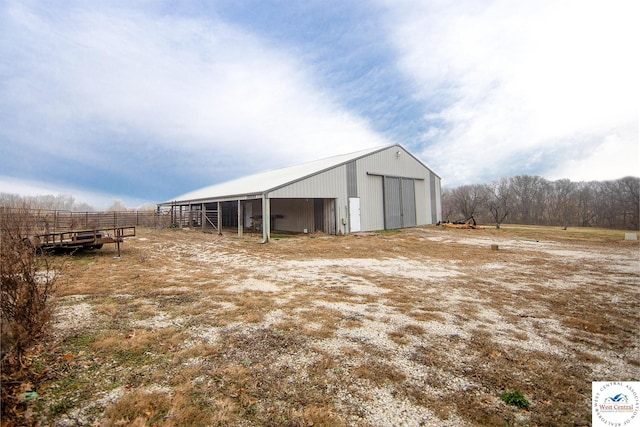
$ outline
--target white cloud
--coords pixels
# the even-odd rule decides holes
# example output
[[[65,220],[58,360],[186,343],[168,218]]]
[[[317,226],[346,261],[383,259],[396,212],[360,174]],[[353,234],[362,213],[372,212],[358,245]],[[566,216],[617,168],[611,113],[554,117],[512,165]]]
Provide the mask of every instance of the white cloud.
[[[110,194],[73,186],[60,185],[52,183],[22,179],[0,175],[0,193],[5,193],[32,197],[37,196],[56,195],[72,195],[78,204],[85,203],[98,210],[104,210],[110,207],[116,200],[120,200],[129,208],[135,208],[152,203],[153,201],[130,197],[117,194]]]
[[[498,0],[486,2],[388,2],[391,13],[388,27],[401,58],[399,68],[416,83],[418,96],[441,106],[424,117],[435,124],[424,136],[424,141],[430,144],[423,154],[444,179],[459,185],[517,173],[542,173],[563,171],[571,179],[586,176],[581,172],[597,166],[597,152],[637,153],[638,139],[637,119],[638,61],[634,46],[639,37],[631,2],[568,1],[515,2]],[[620,176],[639,173],[638,156],[628,155],[615,160],[609,156],[600,157],[600,167],[618,169]]]
[[[108,147],[96,147],[92,137],[110,132],[140,136],[139,146],[151,150],[168,148],[181,153],[195,165],[219,162],[222,153],[239,161],[257,164],[266,160],[285,164],[388,143],[372,130],[366,121],[341,108],[339,101],[317,88],[313,72],[286,50],[260,40],[248,33],[210,17],[201,19],[157,15],[140,11],[94,6],[89,11],[71,7],[62,11],[29,9],[14,2],[9,9],[13,45],[10,49],[16,72],[12,77],[4,103],[36,115],[37,121],[53,128],[44,147],[27,136],[12,133],[19,143],[89,162],[97,149],[108,154]]]
[[[29,178],[29,172],[59,173],[59,167],[97,165],[99,170],[85,175],[84,168],[55,180],[72,186],[101,188],[103,193],[130,193],[143,195],[170,182],[174,192],[187,191],[194,182],[214,183],[243,174],[390,143],[366,121],[343,105],[389,117],[388,129],[406,129],[410,147],[450,185],[483,182],[497,177],[525,173],[580,179],[597,179],[601,176],[638,174],[638,60],[633,43],[639,36],[626,1],[513,2],[504,0],[455,2],[407,0],[387,1],[379,42],[386,47],[377,54],[391,63],[386,46],[395,46],[399,78],[388,68],[377,78],[389,77],[394,84],[366,86],[382,89],[378,97],[360,96],[348,91],[362,88],[351,80],[371,77],[370,64],[353,63],[358,70],[336,85],[330,70],[343,72],[348,59],[331,63],[332,46],[319,46],[323,53],[303,51],[314,44],[294,38],[286,47],[253,31],[251,20],[242,21],[247,27],[234,26],[216,17],[212,5],[206,13],[176,14],[153,2],[114,4],[74,2],[53,5],[8,0],[0,10],[0,155],[21,164],[9,169],[10,162],[0,163],[0,174]],[[420,127],[413,107],[424,106],[425,134],[412,137],[409,133]],[[405,78],[412,84],[415,99],[404,102]],[[407,113],[386,114],[393,105],[402,105]],[[348,47],[336,47],[335,55],[349,56]],[[356,99],[367,100],[369,109],[354,105]],[[161,199],[173,196],[160,190],[153,195]],[[283,25],[281,34],[300,29]],[[50,158],[63,160],[54,166]]]
[[[640,176],[640,146],[626,143],[638,137],[638,132],[637,128],[621,129],[610,133],[591,151],[586,151],[583,155],[568,159],[549,172],[549,179],[560,179],[570,177],[573,181],[612,180],[627,176]]]

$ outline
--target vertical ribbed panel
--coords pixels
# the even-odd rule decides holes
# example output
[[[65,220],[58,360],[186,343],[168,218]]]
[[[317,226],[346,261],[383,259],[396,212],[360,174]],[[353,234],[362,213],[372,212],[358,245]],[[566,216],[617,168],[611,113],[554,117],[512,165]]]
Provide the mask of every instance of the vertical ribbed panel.
[[[402,220],[402,227],[411,227],[416,226],[416,214],[415,191],[414,179],[401,178],[402,191],[401,194],[402,210],[401,214]]]
[[[402,208],[401,199],[401,191],[400,178],[390,177],[384,177],[384,200],[385,222],[385,229],[397,229],[402,227],[401,206]]]
[[[430,195],[431,224],[437,222],[437,206],[436,199],[437,201],[436,186],[436,178],[433,173],[429,173]]]
[[[358,197],[357,184],[357,168],[356,163],[357,162],[353,161],[346,164],[347,191],[347,197],[352,198]]]

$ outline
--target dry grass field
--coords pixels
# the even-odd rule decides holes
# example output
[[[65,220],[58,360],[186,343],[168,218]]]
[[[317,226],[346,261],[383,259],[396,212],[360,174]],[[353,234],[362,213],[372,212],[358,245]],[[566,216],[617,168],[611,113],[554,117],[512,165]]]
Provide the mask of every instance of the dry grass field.
[[[141,229],[123,244],[121,259],[113,246],[72,256],[60,281],[51,347],[34,362],[46,378],[30,408],[31,419],[49,425],[218,426],[496,426],[591,425],[591,382],[595,380],[640,380],[640,256],[638,241],[625,241],[623,231],[505,226],[501,229],[455,230],[427,227],[354,236],[286,235],[262,246],[257,234],[238,239],[232,231],[221,236],[186,230]],[[501,393],[520,391],[530,403],[528,410],[507,405],[500,399]]]

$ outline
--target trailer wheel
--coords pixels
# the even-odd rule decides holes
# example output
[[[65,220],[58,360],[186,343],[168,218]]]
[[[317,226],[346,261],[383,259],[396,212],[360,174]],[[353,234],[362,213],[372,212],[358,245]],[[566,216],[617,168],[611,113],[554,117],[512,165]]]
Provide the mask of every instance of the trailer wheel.
[[[33,243],[30,239],[25,237],[25,238],[22,239],[23,244],[28,248],[31,249],[35,248],[34,247]]]
[[[23,241],[23,243],[27,249],[34,252],[34,254],[39,255],[43,253],[43,251],[42,247],[34,245],[33,239],[29,238],[23,238],[22,243]]]

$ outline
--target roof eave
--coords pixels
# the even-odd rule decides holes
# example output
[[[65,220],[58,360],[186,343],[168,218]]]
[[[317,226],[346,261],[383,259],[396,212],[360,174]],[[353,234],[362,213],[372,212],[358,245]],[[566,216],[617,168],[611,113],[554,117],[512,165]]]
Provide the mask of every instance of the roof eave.
[[[158,206],[184,205],[195,204],[209,203],[230,201],[243,200],[253,200],[262,198],[269,191],[253,192],[241,194],[219,196],[199,198],[195,199],[177,199],[163,202],[158,204]]]

